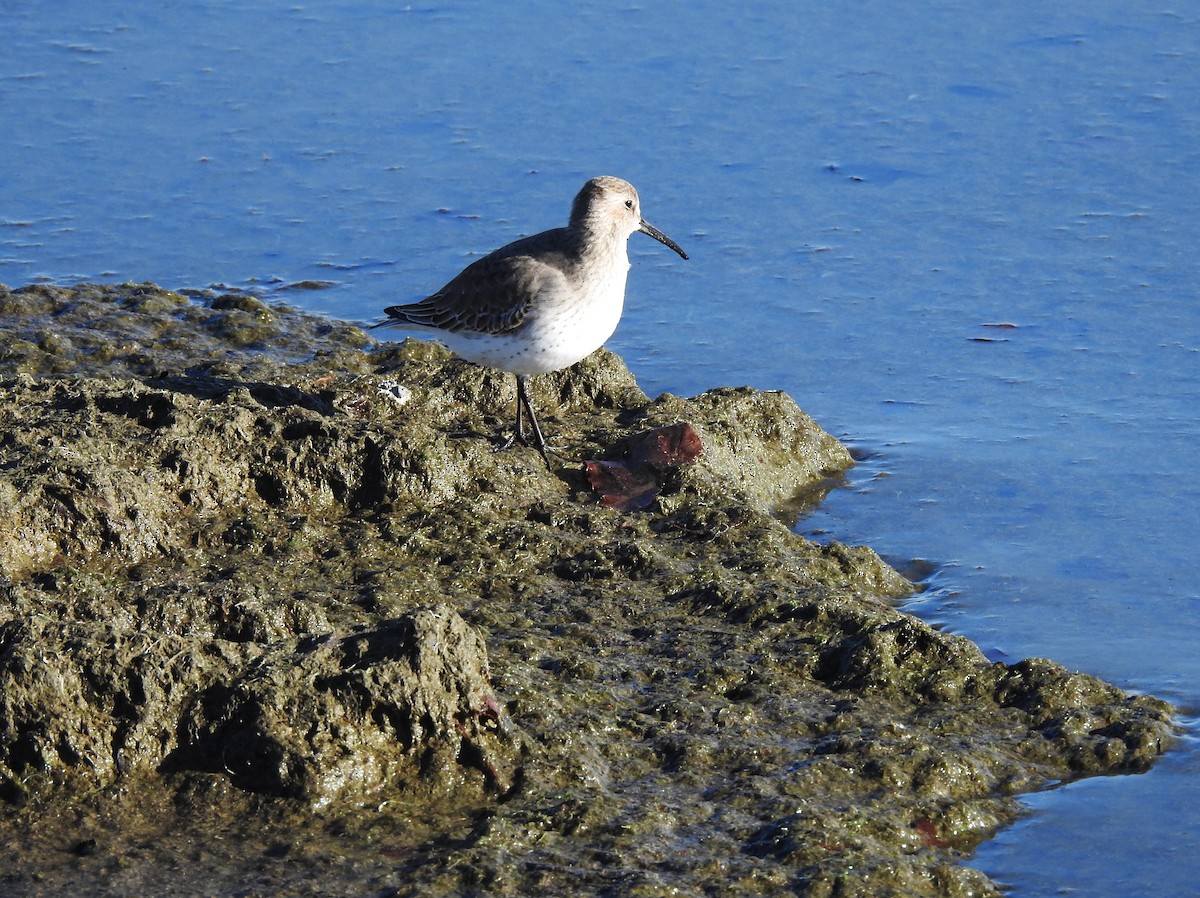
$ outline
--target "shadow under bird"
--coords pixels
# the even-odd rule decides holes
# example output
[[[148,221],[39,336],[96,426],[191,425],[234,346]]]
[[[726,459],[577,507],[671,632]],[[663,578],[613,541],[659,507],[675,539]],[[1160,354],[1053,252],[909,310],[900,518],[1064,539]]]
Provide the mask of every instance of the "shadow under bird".
[[[466,360],[516,374],[517,404],[515,431],[501,448],[509,448],[515,441],[528,445],[523,422],[527,416],[534,446],[550,467],[549,451],[529,397],[527,377],[567,368],[602,346],[615,330],[622,313],[628,268],[627,240],[635,232],[645,233],[677,252],[684,260],[689,257],[675,242],[642,219],[639,197],[633,186],[620,178],[604,176],[590,179],[574,198],[568,225],[517,240],[472,263],[439,291],[416,303],[385,308],[387,318],[371,327],[395,327],[432,333],[452,351]]]

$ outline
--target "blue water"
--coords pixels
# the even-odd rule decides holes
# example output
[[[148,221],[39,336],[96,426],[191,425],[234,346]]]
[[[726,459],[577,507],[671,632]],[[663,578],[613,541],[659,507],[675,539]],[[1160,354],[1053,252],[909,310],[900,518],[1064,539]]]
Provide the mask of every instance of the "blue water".
[[[472,258],[520,235],[564,223],[572,194],[593,174],[623,175],[641,188],[645,217],[688,249],[690,262],[635,234],[626,319],[609,345],[624,355],[648,392],[692,393],[730,383],[785,390],[865,460],[800,531],[874,546],[899,565],[923,558],[935,572],[912,610],[1010,660],[1039,655],[1180,704],[1188,733],[1150,774],[1079,782],[1028,798],[1030,816],[982,848],[973,863],[1021,896],[1194,896],[1200,867],[1200,729],[1200,591],[1195,564],[1200,512],[1200,9],[1188,4],[1071,0],[1061,3],[891,2],[607,5],[550,3],[399,6],[342,0],[308,4],[96,2],[0,0],[5,49],[0,75],[0,282],[152,279],[179,289],[224,282],[350,319],[372,319],[383,305],[434,290]]]

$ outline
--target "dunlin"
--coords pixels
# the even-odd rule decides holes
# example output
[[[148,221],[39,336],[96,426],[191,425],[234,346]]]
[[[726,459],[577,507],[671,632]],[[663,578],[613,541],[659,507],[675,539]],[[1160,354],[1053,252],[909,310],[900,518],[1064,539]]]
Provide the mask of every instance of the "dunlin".
[[[387,318],[372,327],[386,326],[431,332],[456,354],[469,361],[516,374],[517,410],[514,432],[502,449],[518,441],[527,445],[522,419],[527,415],[535,447],[550,467],[549,452],[529,397],[527,377],[563,369],[598,349],[613,333],[621,317],[628,268],[627,240],[636,230],[649,235],[688,259],[686,254],[676,243],[641,218],[639,197],[631,183],[607,175],[589,180],[575,197],[568,225],[515,241],[472,263],[439,291],[418,302],[386,308]]]

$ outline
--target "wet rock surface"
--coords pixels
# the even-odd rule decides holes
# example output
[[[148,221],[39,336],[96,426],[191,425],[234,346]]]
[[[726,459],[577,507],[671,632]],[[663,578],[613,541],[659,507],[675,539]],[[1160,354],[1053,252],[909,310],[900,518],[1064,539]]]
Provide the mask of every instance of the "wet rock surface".
[[[971,642],[939,632],[895,607],[913,587],[867,548],[813,544],[793,534],[772,514],[781,504],[817,501],[851,459],[784,395],[739,389],[649,400],[607,351],[532,384],[552,442],[570,447],[552,472],[533,450],[493,451],[516,397],[511,378],[459,362],[432,343],[377,344],[359,329],[234,294],[181,296],[150,285],[0,288],[0,838],[9,848],[0,894],[602,895],[992,895],[997,888],[963,863],[973,847],[1018,814],[1016,795],[1076,776],[1145,770],[1171,739],[1170,708],[1043,660],[991,664]],[[582,461],[627,460],[639,434],[685,424],[702,448],[686,464],[659,469],[643,511],[603,506]]]

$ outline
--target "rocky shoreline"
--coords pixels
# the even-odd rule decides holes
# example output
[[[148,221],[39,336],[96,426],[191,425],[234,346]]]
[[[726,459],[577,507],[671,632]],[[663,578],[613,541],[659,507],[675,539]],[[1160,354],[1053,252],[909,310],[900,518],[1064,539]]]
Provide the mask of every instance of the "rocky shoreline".
[[[737,388],[649,400],[616,357],[602,350],[564,373],[534,380],[535,402],[571,458],[549,472],[534,450],[492,451],[515,397],[511,378],[454,360],[434,343],[378,344],[358,328],[235,294],[180,295],[146,284],[0,289],[0,837],[10,848],[0,894],[315,895],[999,895],[998,887],[963,863],[974,846],[1019,814],[1016,796],[1073,777],[1145,770],[1172,739],[1170,706],[1040,660],[993,664],[969,641],[939,632],[895,607],[913,587],[867,548],[812,544],[789,531],[777,509],[817,501],[853,460],[785,395]],[[634,504],[599,499],[597,470],[619,471],[643,435],[686,424],[699,450],[655,467],[654,489]]]

